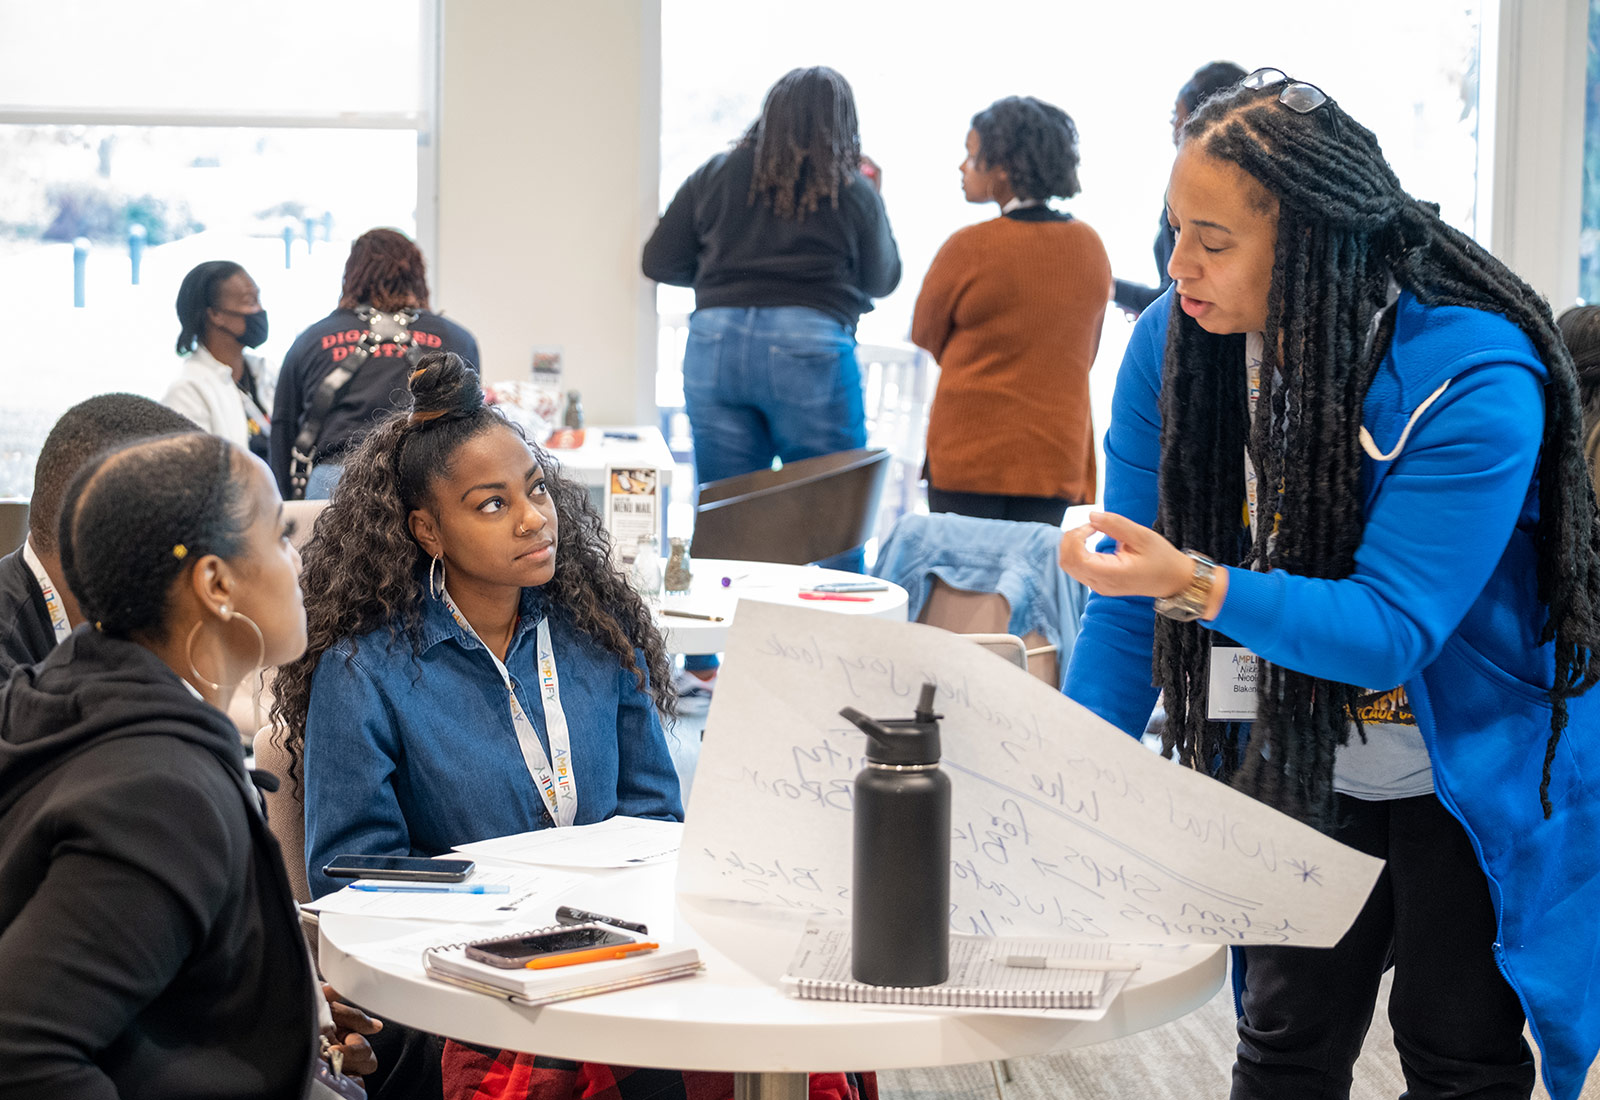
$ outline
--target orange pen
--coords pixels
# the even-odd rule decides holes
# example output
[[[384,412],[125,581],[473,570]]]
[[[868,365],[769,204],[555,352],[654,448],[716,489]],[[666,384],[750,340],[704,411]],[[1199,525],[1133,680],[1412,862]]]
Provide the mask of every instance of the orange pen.
[[[621,958],[634,953],[659,949],[659,943],[641,941],[624,944],[609,945],[593,949],[563,953],[535,958],[524,965],[528,969],[548,969],[584,963]]]

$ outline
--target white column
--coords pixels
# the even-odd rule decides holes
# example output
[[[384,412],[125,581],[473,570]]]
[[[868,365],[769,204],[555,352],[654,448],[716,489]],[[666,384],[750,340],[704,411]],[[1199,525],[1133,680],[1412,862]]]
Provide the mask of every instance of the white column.
[[[656,333],[653,290],[639,272],[640,248],[656,223],[659,164],[660,0],[441,0],[443,33],[440,94],[438,240],[433,280],[436,304],[473,331],[479,340],[487,380],[527,378],[533,346],[562,345],[568,386],[581,389],[587,418],[594,423],[653,422]]]
[[[1572,304],[1577,296],[1581,215],[1588,0],[1502,0],[1486,6],[1480,62],[1482,75],[1480,117],[1493,120],[1480,128],[1478,240],[1549,300],[1556,314]]]

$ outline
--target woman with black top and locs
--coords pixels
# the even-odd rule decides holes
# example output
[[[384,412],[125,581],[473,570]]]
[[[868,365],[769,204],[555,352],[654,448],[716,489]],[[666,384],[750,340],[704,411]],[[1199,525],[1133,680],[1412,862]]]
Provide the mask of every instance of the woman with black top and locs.
[[[703,483],[771,467],[774,457],[786,462],[862,447],[866,440],[862,384],[854,347],[858,317],[900,282],[900,260],[879,193],[882,171],[862,157],[854,99],[848,82],[832,68],[793,69],[769,90],[760,115],[730,151],[716,155],[684,182],[642,253],[644,274],[660,282],[694,287],[696,300],[684,362],[684,391],[693,436],[697,481]],[[860,570],[860,551],[831,564]]]

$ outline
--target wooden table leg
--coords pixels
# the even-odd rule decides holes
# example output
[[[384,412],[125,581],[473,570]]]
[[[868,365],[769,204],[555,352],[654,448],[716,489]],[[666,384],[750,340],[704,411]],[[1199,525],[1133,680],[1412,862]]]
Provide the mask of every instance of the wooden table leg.
[[[734,1075],[734,1100],[807,1100],[809,1093],[809,1075],[805,1073],[763,1072],[755,1073],[739,1072]]]

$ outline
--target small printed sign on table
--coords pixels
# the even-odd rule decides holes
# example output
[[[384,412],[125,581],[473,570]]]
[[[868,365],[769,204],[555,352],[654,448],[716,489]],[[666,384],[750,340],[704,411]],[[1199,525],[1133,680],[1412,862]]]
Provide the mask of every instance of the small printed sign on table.
[[[649,537],[655,544],[660,542],[660,495],[658,470],[651,468],[610,466],[607,470],[604,501],[604,519],[613,541],[619,561],[624,565],[631,565],[641,537]]]

